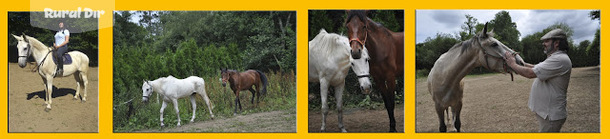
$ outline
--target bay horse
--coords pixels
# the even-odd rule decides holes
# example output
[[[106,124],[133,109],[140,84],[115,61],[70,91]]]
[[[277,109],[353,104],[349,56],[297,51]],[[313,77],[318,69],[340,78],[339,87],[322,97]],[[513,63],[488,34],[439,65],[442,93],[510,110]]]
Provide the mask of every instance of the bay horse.
[[[348,38],[334,33],[327,33],[323,28],[318,35],[309,42],[309,82],[320,82],[320,88],[322,111],[322,119],[321,132],[325,131],[326,116],[328,113],[328,109],[327,100],[329,87],[334,87],[334,96],[335,96],[338,114],[338,125],[342,132],[347,132],[343,124],[342,97],[345,84],[345,79],[348,74],[349,68],[350,66],[357,76],[360,84],[360,88],[364,94],[370,93],[370,89],[371,83],[369,77],[369,59],[367,50],[364,48],[361,59],[353,59],[350,54],[350,48]]]
[[[512,78],[512,69],[507,66],[503,57],[505,52],[516,53],[493,37],[493,32],[487,32],[487,22],[483,31],[470,39],[456,44],[445,53],[439,57],[430,71],[427,81],[428,85],[428,89],[432,96],[435,103],[435,107],[439,122],[439,132],[446,132],[447,128],[445,122],[445,113],[449,114],[449,107],[451,107],[453,123],[452,125],[456,132],[460,132],[461,125],[460,114],[462,106],[463,88],[464,84],[462,80],[468,73],[476,67],[483,67],[493,71],[505,73],[510,73]],[[523,65],[523,61],[521,57],[517,55],[516,58],[518,64]]]
[[[46,106],[45,111],[50,111],[51,109],[53,88],[53,79],[56,77],[64,77],[73,75],[77,83],[77,88],[73,99],[77,100],[79,96],[81,97],[81,102],[86,102],[88,82],[87,74],[89,67],[89,58],[84,53],[77,51],[71,51],[65,54],[71,56],[72,62],[71,64],[64,63],[64,71],[62,75],[55,75],[57,66],[53,61],[53,57],[50,53],[52,52],[52,48],[45,45],[35,38],[23,34],[19,36],[11,34],[18,42],[17,46],[19,55],[18,62],[19,67],[24,68],[27,64],[27,58],[31,56],[35,59],[38,64],[36,68],[44,83],[46,95],[45,104]],[[80,95],[81,89],[84,91],[82,96]]]
[[[375,83],[376,88],[380,89],[389,118],[390,132],[396,132],[396,123],[394,115],[395,100],[396,78],[404,75],[404,32],[393,32],[376,22],[366,16],[367,12],[358,10],[347,10],[347,16],[346,25],[348,32],[349,41],[351,48],[351,56],[355,59],[359,59],[361,56],[364,48],[368,49],[370,56],[371,63],[370,69],[372,77]]]
[[[239,92],[243,90],[249,90],[252,94],[251,103],[254,104],[255,96],[257,99],[257,105],[260,100],[260,95],[266,95],[266,89],[268,84],[268,80],[264,73],[258,70],[248,70],[241,73],[237,71],[224,68],[223,70],[221,67],[222,86],[225,87],[228,81],[230,84],[230,86],[236,96],[235,100],[235,104],[234,115],[237,115],[237,107],[239,106],[240,113],[242,109],[239,97]],[[253,88],[255,85],[256,89]]]
[[[153,92],[156,92],[162,96],[163,102],[160,111],[160,126],[163,127],[165,126],[163,116],[164,110],[167,106],[167,104],[171,102],[175,110],[176,116],[178,121],[177,126],[181,126],[181,123],[178,105],[178,99],[190,96],[190,101],[192,105],[193,112],[190,122],[194,122],[196,110],[196,106],[195,95],[197,94],[201,96],[205,102],[208,108],[211,118],[214,118],[214,115],[212,111],[213,107],[209,99],[205,90],[205,82],[202,78],[194,76],[189,77],[184,79],[178,79],[170,75],[171,76],[159,78],[155,80],[151,81],[144,81],[142,87],[143,95],[142,101],[147,103],[149,99]]]

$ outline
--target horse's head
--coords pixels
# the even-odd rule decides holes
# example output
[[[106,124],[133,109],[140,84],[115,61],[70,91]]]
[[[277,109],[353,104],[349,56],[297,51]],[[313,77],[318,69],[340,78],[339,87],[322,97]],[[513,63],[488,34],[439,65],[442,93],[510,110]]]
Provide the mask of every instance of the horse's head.
[[[351,54],[354,59],[360,59],[362,51],[365,46],[366,41],[368,36],[367,27],[368,27],[367,16],[366,18],[367,11],[357,10],[348,10],[347,13],[346,26],[348,31],[348,35],[349,41],[351,48]]]
[[[17,36],[12,34],[14,38],[18,40],[17,48],[18,50],[18,54],[19,58],[18,59],[18,63],[19,67],[24,68],[27,64],[27,59],[31,54],[32,53],[31,49],[31,45],[29,44],[29,40],[25,34],[20,35],[22,36]]]
[[[142,86],[142,90],[143,92],[142,97],[143,95],[142,102],[148,102],[149,99],[153,92],[153,89],[151,83],[150,85],[150,81],[144,81],[143,85]]]
[[[480,51],[478,54],[478,62],[482,64],[482,66],[488,69],[495,71],[504,73],[505,72],[511,73],[513,70],[505,63],[504,56],[505,52],[515,53],[515,51],[511,49],[493,37],[494,35],[493,30],[487,33],[487,23],[486,23],[483,31],[478,33],[473,39],[475,39],[475,45],[480,46]],[[516,61],[518,65],[523,65],[523,59],[518,55],[516,55]]]
[[[219,69],[221,70],[221,76],[222,86],[225,87],[231,75],[231,74],[227,68],[223,68]]]
[[[369,94],[371,90],[371,86],[369,70],[369,62],[370,56],[369,58],[368,52],[366,48],[364,48],[362,52],[361,57],[360,59],[354,59],[350,56],[350,61],[352,69],[358,78],[360,88],[363,93],[368,95]]]

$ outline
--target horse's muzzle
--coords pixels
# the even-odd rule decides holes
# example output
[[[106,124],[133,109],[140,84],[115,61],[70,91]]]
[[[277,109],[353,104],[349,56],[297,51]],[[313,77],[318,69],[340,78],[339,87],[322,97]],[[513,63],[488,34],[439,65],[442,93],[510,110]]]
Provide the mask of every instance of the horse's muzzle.
[[[24,68],[27,64],[27,58],[20,57],[18,60],[18,64],[20,68]]]
[[[357,51],[354,51],[353,49],[351,50],[350,51],[351,55],[353,59],[360,59],[361,57],[362,50],[361,49],[357,49]]]
[[[224,81],[222,84],[223,87],[226,87],[226,83]]]

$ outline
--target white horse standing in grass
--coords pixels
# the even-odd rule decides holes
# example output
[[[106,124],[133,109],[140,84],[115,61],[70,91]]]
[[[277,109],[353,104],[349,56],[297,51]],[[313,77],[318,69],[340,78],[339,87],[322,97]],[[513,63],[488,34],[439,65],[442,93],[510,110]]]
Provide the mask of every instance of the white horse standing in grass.
[[[361,90],[366,94],[370,93],[371,83],[369,77],[369,60],[368,51],[364,48],[362,56],[360,59],[353,59],[350,54],[350,50],[349,41],[347,37],[332,33],[327,33],[323,28],[318,35],[314,39],[309,42],[309,82],[320,82],[320,89],[322,108],[322,120],[321,131],[325,131],[326,116],[328,113],[327,98],[329,86],[334,88],[334,89],[338,114],[338,125],[342,132],[347,132],[343,124],[342,117],[342,95],[345,84],[345,79],[348,74],[350,65],[358,77]]]
[[[170,75],[170,76],[157,79],[153,81],[144,81],[142,86],[143,94],[143,102],[147,102],[153,91],[156,92],[162,96],[163,100],[162,106],[160,110],[160,117],[161,127],[165,126],[163,122],[164,121],[163,114],[164,110],[169,102],[173,104],[177,117],[178,122],[177,126],[181,126],[181,123],[178,105],[178,99],[190,96],[190,100],[192,105],[193,113],[190,122],[194,122],[196,110],[196,106],[195,95],[198,94],[202,97],[206,104],[212,119],[214,115],[212,111],[213,107],[206,93],[205,88],[205,83],[203,79],[199,77],[193,76],[183,79],[178,79]]]
[[[39,41],[35,38],[23,34],[20,36],[13,35],[14,38],[18,40],[17,48],[19,57],[18,59],[18,63],[21,68],[24,68],[27,64],[27,59],[30,55],[36,60],[38,73],[41,76],[45,86],[46,97],[45,103],[46,107],[45,110],[47,111],[51,110],[52,99],[53,83],[53,78],[55,77],[57,65],[53,61],[51,53],[52,52],[52,48],[45,45]],[[89,66],[89,59],[84,53],[77,51],[72,51],[65,54],[67,55],[71,55],[72,59],[72,64],[64,64],[64,71],[62,75],[56,75],[60,77],[65,77],[74,74],[74,77],[77,82],[77,88],[73,99],[77,99],[80,95],[81,87],[82,86],[84,92],[82,96],[82,102],[86,102],[87,92],[87,85],[88,83],[87,74]]]

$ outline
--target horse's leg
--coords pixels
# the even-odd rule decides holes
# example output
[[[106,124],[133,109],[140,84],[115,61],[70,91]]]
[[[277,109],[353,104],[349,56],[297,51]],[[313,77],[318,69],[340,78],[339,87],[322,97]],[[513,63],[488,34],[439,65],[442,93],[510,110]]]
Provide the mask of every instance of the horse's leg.
[[[336,100],[336,105],[338,114],[338,126],[341,130],[343,132],[347,132],[344,126],[343,121],[343,117],[342,119],[343,114],[342,107],[342,95],[344,88],[345,84],[344,83],[335,87],[334,88],[335,92],[334,92]]]
[[[324,132],[325,130],[326,116],[328,113],[328,107],[327,103],[328,91],[329,83],[325,79],[321,79],[320,82],[320,92],[321,96],[322,112],[322,118],[321,131]]]
[[[455,106],[452,106],[453,120],[454,121],[453,125],[456,130],[456,132],[460,132],[461,124],[460,118],[460,114],[462,106],[462,102],[460,101],[459,100]]]
[[[444,113],[447,108],[441,106],[439,102],[435,102],[435,108],[439,121],[439,131],[441,132],[445,132],[447,131],[445,123],[445,117]]]
[[[79,74],[81,78],[83,89],[83,93],[84,91],[82,98],[82,100],[80,101],[85,102],[86,102],[87,94],[88,83],[88,79],[87,72],[79,72]]]
[[[164,120],[163,116],[164,114],[164,110],[167,106],[167,102],[165,101],[163,101],[162,106],[160,110],[160,123],[161,127],[164,127],[164,122],[163,124]]]
[[[390,121],[390,132],[397,132],[396,127],[396,121],[394,116],[395,102],[395,93],[394,93],[396,86],[396,79],[394,75],[390,75],[386,80],[387,90],[386,88],[385,93],[387,97],[387,102],[383,102],[386,104],[386,110],[387,110]]]
[[[51,109],[52,100],[53,84],[53,76],[51,75],[46,77],[47,83],[46,85],[47,89],[46,95],[47,99],[47,105],[45,110],[48,111],[52,110]]]
[[[178,123],[177,124],[178,127],[181,126],[181,120],[180,118],[178,104],[177,99],[173,99],[170,101],[172,101],[174,109],[175,109],[175,111]]]
[[[48,99],[46,93],[48,92],[47,83],[48,83],[46,79],[47,78],[42,77],[44,87],[45,95],[45,103],[42,105],[44,106],[48,105]]]
[[[79,96],[82,82],[81,78],[78,72],[77,73],[73,73],[75,74],[73,75],[76,81],[77,86],[75,96],[74,94],[73,100],[77,100]]]
[[[212,111],[213,107],[208,96],[207,97],[207,93],[205,93],[205,89],[203,92],[199,93],[204,100],[207,106],[212,119],[215,117]]]
[[[239,108],[241,113],[241,104],[239,102],[239,91],[234,91],[235,96],[236,94],[235,103],[234,116],[237,115],[237,110],[239,106]]]
[[[190,119],[190,123],[193,123],[195,118],[196,107],[195,94],[191,94],[193,95],[190,95],[190,99],[192,106],[193,111],[191,121]]]
[[[252,87],[250,88],[249,89],[249,90],[252,94],[251,100],[251,104],[254,104],[255,94],[256,96],[256,89],[255,91]]]

